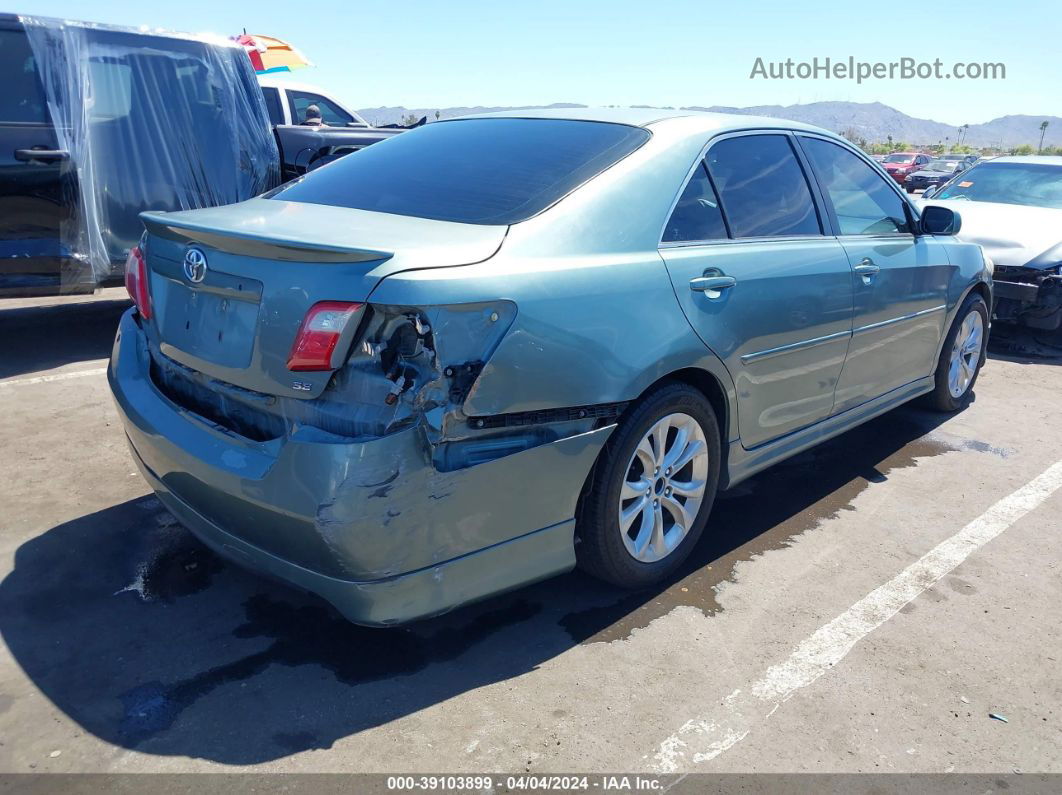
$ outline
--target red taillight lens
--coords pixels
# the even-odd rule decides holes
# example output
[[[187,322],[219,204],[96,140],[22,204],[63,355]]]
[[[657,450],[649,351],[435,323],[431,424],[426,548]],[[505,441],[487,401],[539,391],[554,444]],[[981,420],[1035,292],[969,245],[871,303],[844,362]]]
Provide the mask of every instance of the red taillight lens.
[[[314,304],[307,313],[300,327],[287,362],[288,369],[292,371],[317,371],[333,369],[332,358],[338,343],[352,321],[360,312],[363,304],[343,302],[327,301]]]
[[[138,311],[144,319],[151,319],[151,310],[146,263],[139,246],[134,246],[130,251],[125,267],[125,286]]]

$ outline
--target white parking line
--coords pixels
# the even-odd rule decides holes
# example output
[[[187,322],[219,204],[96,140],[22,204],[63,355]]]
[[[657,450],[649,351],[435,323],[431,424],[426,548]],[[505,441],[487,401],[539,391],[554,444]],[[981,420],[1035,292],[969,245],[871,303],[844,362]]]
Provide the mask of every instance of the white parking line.
[[[736,690],[723,700],[722,715],[710,715],[693,718],[660,744],[651,766],[657,773],[673,773],[716,757],[743,740],[752,730],[798,690],[811,684],[842,660],[857,643],[963,562],[971,554],[1039,506],[1062,486],[1062,461],[1058,461],[1028,483],[996,503],[980,516],[887,582],[871,592],[798,645],[784,662],[768,669],[762,677],[747,688]]]
[[[0,387],[19,386],[65,380],[105,374],[107,367],[93,369],[60,373],[56,374],[19,379],[0,381]]]

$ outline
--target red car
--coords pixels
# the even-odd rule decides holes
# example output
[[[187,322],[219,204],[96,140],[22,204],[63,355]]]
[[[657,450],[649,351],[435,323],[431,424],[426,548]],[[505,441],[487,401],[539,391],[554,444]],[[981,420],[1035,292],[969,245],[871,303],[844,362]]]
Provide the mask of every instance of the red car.
[[[896,152],[886,156],[882,164],[885,169],[894,180],[902,186],[907,175],[919,170],[931,161],[931,156],[915,152]]]

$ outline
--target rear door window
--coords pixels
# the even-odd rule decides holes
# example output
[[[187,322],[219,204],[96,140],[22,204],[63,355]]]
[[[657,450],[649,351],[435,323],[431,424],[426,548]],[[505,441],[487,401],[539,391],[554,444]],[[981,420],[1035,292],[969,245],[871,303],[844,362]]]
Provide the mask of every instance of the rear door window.
[[[306,109],[311,105],[317,105],[324,123],[330,126],[345,126],[349,123],[356,121],[353,116],[325,97],[312,93],[287,89],[290,110],[293,124],[301,124],[306,118]]]
[[[271,125],[283,125],[285,122],[283,116],[279,95],[279,89],[270,87],[263,87],[262,91]]]
[[[46,103],[34,57],[25,33],[20,30],[0,29],[0,73],[3,77],[4,86],[0,93],[0,123],[48,124],[49,120]]]
[[[711,146],[707,156],[709,172],[718,191],[731,233],[736,238],[820,235],[822,230],[810,188],[787,136],[776,134],[754,134],[720,140]]]
[[[88,61],[89,80],[88,85],[91,93],[86,99],[90,121],[112,121],[125,118],[130,114],[132,99],[132,70],[129,64],[114,58],[93,58]]]
[[[904,207],[905,202],[877,171],[855,154],[836,144],[817,138],[801,137],[801,142],[837,219],[838,231],[840,235],[865,235],[899,233],[908,233],[910,229]]]
[[[670,217],[662,238],[662,242],[685,242],[706,241],[727,238],[727,230],[720,211],[719,202],[706,172],[704,164],[700,163],[691,177]]]

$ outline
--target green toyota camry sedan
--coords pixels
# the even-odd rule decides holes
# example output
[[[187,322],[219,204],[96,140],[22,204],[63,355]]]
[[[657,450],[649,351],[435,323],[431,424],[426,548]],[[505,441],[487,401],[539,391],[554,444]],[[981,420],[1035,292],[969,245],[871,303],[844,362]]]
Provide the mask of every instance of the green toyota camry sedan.
[[[331,163],[260,197],[223,208],[141,215],[147,231],[128,259],[126,281],[135,304],[122,318],[108,372],[134,458],[160,500],[192,532],[223,557],[317,593],[358,624],[389,625],[427,616],[578,567],[619,586],[638,589],[666,578],[712,528],[714,496],[766,467],[917,397],[950,412],[967,405],[985,356],[992,269],[979,247],[955,240],[962,219],[947,207],[916,208],[875,162],[834,134],[797,123],[743,116],[633,109],[508,113],[435,122]]]

